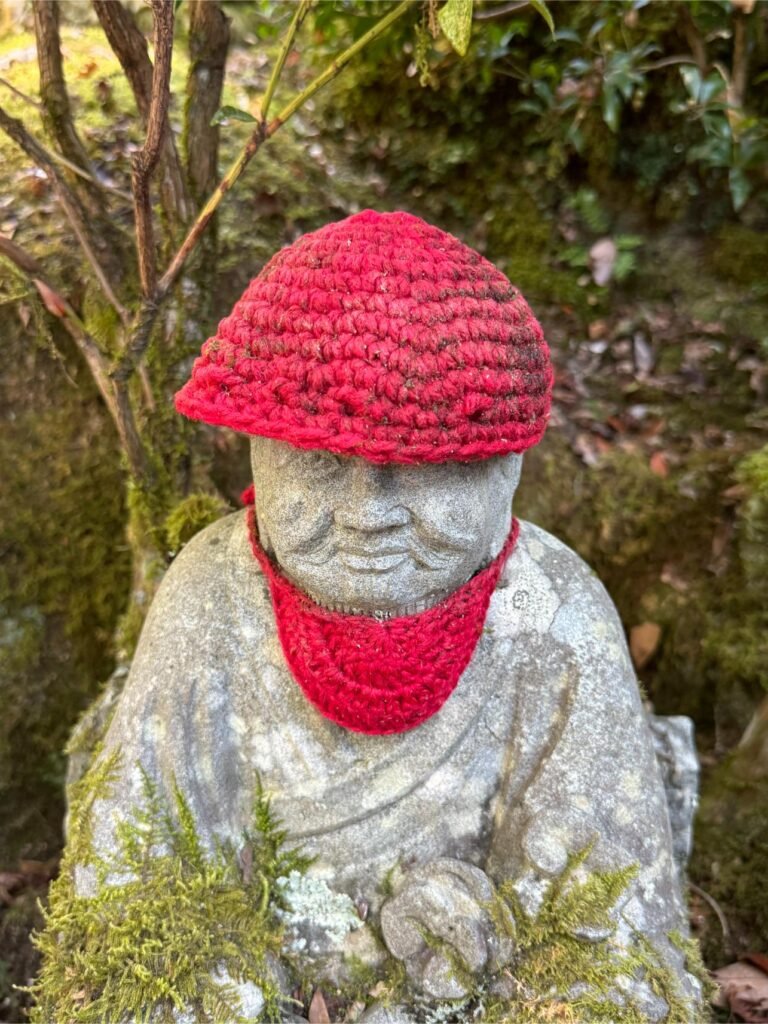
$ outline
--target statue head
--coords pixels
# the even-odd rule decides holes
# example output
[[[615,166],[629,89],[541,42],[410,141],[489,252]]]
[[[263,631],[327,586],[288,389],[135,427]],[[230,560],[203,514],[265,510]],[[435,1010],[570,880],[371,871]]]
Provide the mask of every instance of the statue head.
[[[177,408],[186,415],[252,434],[252,460],[260,541],[291,580],[325,606],[388,614],[437,602],[498,555],[510,530],[511,502],[520,473],[521,453],[540,439],[548,417],[552,377],[549,352],[540,327],[520,293],[493,264],[455,238],[409,214],[366,211],[303,236],[273,257],[205,346],[189,381],[176,397]]]
[[[452,461],[422,465],[376,464],[359,457],[341,456],[320,450],[303,450],[280,441],[256,437],[251,440],[251,458],[256,498],[256,514],[261,545],[290,579],[320,604],[343,611],[385,617],[413,613],[435,604],[498,556],[510,531],[513,497],[520,475],[522,456],[513,453],[467,463]]]
[[[437,712],[457,684],[479,640],[490,600],[519,532],[510,512],[523,452],[542,438],[549,412],[552,372],[543,332],[521,294],[493,264],[455,238],[409,214],[365,211],[306,235],[275,255],[250,285],[194,364],[191,378],[175,398],[184,415],[251,434],[255,506],[245,517],[252,550],[269,587],[275,621],[286,661],[307,698],[337,725],[372,734],[396,733],[415,727]]]

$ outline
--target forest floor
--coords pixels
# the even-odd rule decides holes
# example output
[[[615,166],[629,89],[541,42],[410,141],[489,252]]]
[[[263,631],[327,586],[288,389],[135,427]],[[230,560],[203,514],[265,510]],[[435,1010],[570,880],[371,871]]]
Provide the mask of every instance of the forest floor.
[[[758,633],[764,628],[765,589],[750,569],[751,543],[768,513],[755,502],[768,472],[755,454],[768,444],[768,325],[759,243],[740,227],[720,233],[715,243],[680,227],[640,232],[630,272],[597,288],[590,262],[573,269],[568,283],[595,297],[592,304],[529,295],[552,348],[556,374],[552,424],[544,443],[527,457],[517,512],[559,535],[595,568],[619,607],[641,681],[657,713],[688,714],[697,722],[705,790],[739,740],[758,703],[765,653]],[[224,313],[270,253],[302,232],[366,206],[405,208],[429,217],[434,207],[415,191],[401,192],[389,168],[361,159],[343,133],[321,134],[309,109],[287,126],[249,170],[222,213],[217,317]],[[1,811],[12,829],[39,797],[45,808],[25,820],[15,851],[0,873],[0,1019],[17,1020],[25,999],[10,986],[28,981],[36,966],[27,932],[41,921],[35,905],[56,870],[60,836],[51,825],[61,813],[62,763],[33,764],[26,792],[6,801]],[[768,952],[768,931],[759,932],[759,912],[740,903],[751,884],[761,889],[759,850],[768,839],[768,824],[752,817],[737,835],[749,836],[734,877],[717,861],[725,847],[704,830],[693,863],[692,923],[713,969],[739,954]],[[131,98],[106,44],[94,29],[80,28],[65,32],[67,69],[75,91],[79,122],[111,182],[124,187],[128,157],[137,143]],[[0,231],[46,251],[49,239],[64,232],[47,181],[0,139]],[[65,669],[53,667],[50,686],[37,699],[55,701],[67,729],[109,672],[108,619],[91,677],[73,694],[52,692]],[[0,75],[29,97],[38,89],[32,37],[0,41]],[[220,441],[213,478],[232,503],[247,481],[248,459],[243,439],[232,436]],[[237,50],[229,61],[227,103],[247,108],[262,85],[264,61]],[[24,299],[15,293],[0,305],[0,326],[20,352],[33,341]],[[38,371],[53,388],[77,372],[72,352],[58,353],[47,344],[36,356]],[[83,435],[110,430],[91,395]],[[29,413],[21,374],[8,388],[17,418]],[[88,531],[113,531],[120,504],[104,519],[98,508],[90,512]],[[12,94],[8,108],[36,128],[36,112],[26,100]],[[233,121],[224,132],[225,159],[249,128]],[[1,450],[0,459],[35,459],[37,454],[16,436],[16,451]],[[125,563],[101,566],[119,589],[125,578]],[[32,501],[45,516],[44,496],[30,492],[18,497],[19,506]],[[469,224],[466,241],[482,245],[481,224]],[[185,65],[179,60],[174,72],[176,93],[183,92]],[[112,446],[102,456],[114,459],[114,480],[119,480],[120,464]],[[73,471],[88,482],[89,465],[76,463]],[[204,340],[190,338],[190,353]],[[13,504],[0,510],[13,519]],[[13,727],[24,731],[23,714]],[[740,860],[731,844],[727,857]]]

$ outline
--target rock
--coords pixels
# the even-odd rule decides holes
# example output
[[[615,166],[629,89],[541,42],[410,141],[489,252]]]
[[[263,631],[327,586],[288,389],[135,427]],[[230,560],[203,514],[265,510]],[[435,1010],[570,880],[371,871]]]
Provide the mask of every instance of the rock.
[[[414,1018],[408,1014],[404,1008],[400,1006],[392,1006],[374,1005],[366,1010],[359,1019],[360,1024],[413,1024]]]
[[[457,978],[444,948],[433,948],[425,934],[450,948],[469,972],[478,975],[484,970],[494,971],[508,961],[512,953],[511,945],[497,936],[489,915],[488,906],[493,897],[493,886],[483,871],[468,864],[442,857],[412,870],[406,876],[399,892],[384,903],[381,913],[381,927],[385,943],[392,955],[404,961],[412,983],[427,996],[440,1000],[463,998],[467,993],[466,985]]]
[[[673,852],[680,875],[684,878],[691,853],[693,840],[693,824],[698,802],[699,780],[700,770],[694,735],[694,726],[692,720],[684,716],[660,716],[650,715],[649,720],[656,755],[661,771],[669,812],[673,843]]]

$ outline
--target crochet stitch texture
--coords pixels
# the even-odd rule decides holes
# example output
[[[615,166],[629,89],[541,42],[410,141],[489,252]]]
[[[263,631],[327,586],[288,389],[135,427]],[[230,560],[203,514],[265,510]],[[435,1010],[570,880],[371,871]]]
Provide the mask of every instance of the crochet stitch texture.
[[[339,613],[321,607],[283,575],[259,543],[251,488],[242,495],[248,504],[247,523],[252,551],[268,581],[280,641],[288,666],[307,699],[327,718],[344,728],[372,735],[398,734],[420,725],[438,711],[453,692],[480,639],[489,604],[505,564],[514,549],[519,533],[519,522],[515,520],[502,550],[490,564],[442,601],[416,614],[381,620],[368,616]]]
[[[549,413],[552,378],[549,351],[539,325],[521,294],[493,264],[451,235],[408,213],[364,211],[305,235],[276,254],[252,282],[194,364],[191,378],[176,396],[176,408],[186,416],[239,431],[381,463],[468,460],[524,450],[541,440]]]

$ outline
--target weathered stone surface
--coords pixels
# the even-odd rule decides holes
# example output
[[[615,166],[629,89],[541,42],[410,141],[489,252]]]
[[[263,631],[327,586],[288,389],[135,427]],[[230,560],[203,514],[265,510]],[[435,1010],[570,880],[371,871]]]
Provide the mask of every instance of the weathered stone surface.
[[[307,451],[257,436],[250,444],[260,542],[288,577],[325,607],[383,617],[422,610],[458,588],[499,553],[510,530],[512,499],[521,474],[522,456],[513,455],[469,463],[452,462],[412,465],[373,465],[360,458],[345,458],[321,451]]]
[[[475,973],[501,968],[513,952],[512,946],[496,935],[487,908],[493,896],[493,886],[483,871],[467,863],[446,857],[416,867],[407,872],[398,893],[384,903],[381,912],[381,924],[384,941],[392,954],[405,962],[409,976],[416,989],[437,1000],[462,998],[467,990],[455,976],[450,962],[442,950],[433,948],[426,941],[423,930],[427,929],[432,937],[448,944],[457,951],[468,968]]]
[[[359,930],[352,907],[364,904],[381,920],[391,952],[404,959],[413,982],[436,999],[457,993],[441,958],[426,951],[412,925],[415,919],[453,945],[477,971],[503,958],[480,905],[492,882],[514,879],[523,908],[534,915],[547,885],[578,851],[591,847],[583,872],[638,865],[621,913],[623,934],[639,931],[661,951],[684,986],[688,985],[681,954],[667,938],[686,926],[662,779],[618,616],[603,586],[568,547],[526,522],[491,601],[481,640],[456,689],[439,712],[415,730],[388,736],[364,735],[335,726],[308,703],[284,662],[267,586],[248,543],[244,513],[235,513],[202,532],[177,557],[155,599],[104,746],[122,751],[124,776],[113,802],[96,805],[96,843],[106,856],[113,847],[115,823],[143,798],[138,762],[169,793],[175,779],[192,809],[204,842],[237,841],[248,824],[258,775],[293,840],[316,858],[306,883],[292,882],[291,940],[314,961],[335,957]],[[485,461],[464,480],[451,467],[360,467],[321,453],[286,453],[273,441],[253,444],[261,541],[298,585],[326,604],[383,616],[433,603],[494,557],[508,532],[511,502],[521,465],[518,457]],[[375,546],[381,536],[413,537],[442,557],[428,573],[418,558],[389,561]],[[399,880],[389,904],[384,902],[383,882],[395,864]],[[92,870],[82,866],[76,873],[80,892],[93,890]],[[366,540],[352,557],[338,538],[351,534]]]
[[[698,802],[700,767],[695,743],[693,722],[685,716],[659,716],[651,715],[649,721],[655,750],[661,771],[669,810],[673,844],[673,852],[681,877],[685,876],[686,867],[690,858],[693,840],[693,825]]]

